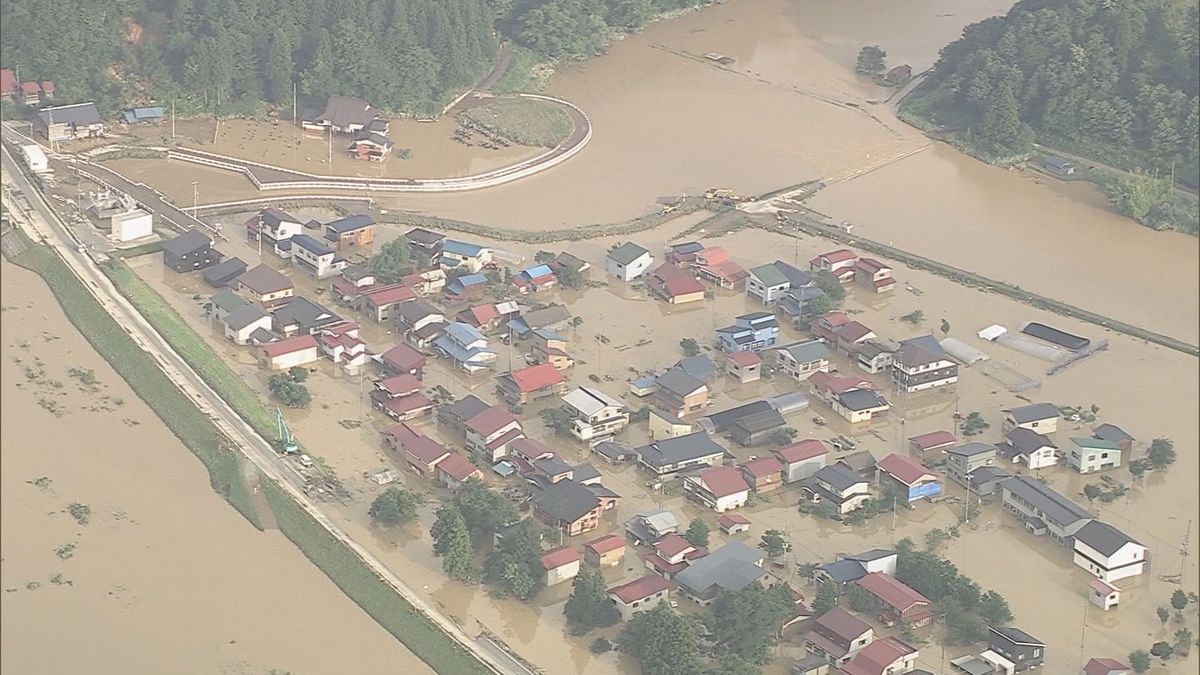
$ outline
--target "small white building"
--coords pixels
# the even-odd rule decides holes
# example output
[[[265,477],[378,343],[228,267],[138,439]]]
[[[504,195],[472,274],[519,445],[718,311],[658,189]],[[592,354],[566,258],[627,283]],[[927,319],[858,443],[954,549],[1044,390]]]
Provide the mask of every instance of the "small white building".
[[[546,552],[541,556],[541,561],[545,574],[545,583],[547,587],[553,586],[571,579],[579,574],[582,557],[579,551],[571,547],[563,546]]]
[[[41,147],[35,144],[20,145],[21,154],[30,171],[37,173],[45,172],[49,171],[48,159]]]
[[[1120,445],[1113,441],[1084,437],[1071,437],[1068,447],[1068,464],[1081,474],[1085,474],[1108,470],[1121,466],[1122,452]]]
[[[628,281],[639,278],[653,265],[654,259],[650,251],[632,242],[625,242],[608,253],[606,259],[607,275],[624,281]]]
[[[140,208],[136,208],[124,213],[114,214],[110,220],[110,236],[117,241],[126,242],[150,236],[153,232],[153,215],[149,212]]]
[[[629,412],[627,407],[621,402],[593,387],[581,386],[563,396],[562,400],[566,411],[572,415],[571,434],[581,441],[604,440],[618,433],[629,424]]]
[[[750,488],[743,476],[736,468],[727,466],[715,466],[685,477],[683,484],[684,491],[687,496],[700,502],[709,508],[720,513],[744,506],[749,498]]]
[[[617,586],[608,591],[609,598],[619,610],[622,621],[629,621],[635,614],[652,609],[668,598],[670,583],[665,578],[657,574],[651,573],[631,582]]]
[[[1074,536],[1074,562],[1097,578],[1108,583],[1124,578],[1141,575],[1144,571],[1146,562],[1146,547],[1119,530],[1103,522],[1092,520],[1077,531]]]
[[[1113,585],[1099,579],[1092,579],[1088,584],[1088,596],[1090,602],[1106,611],[1119,605],[1120,599],[1120,589]]]

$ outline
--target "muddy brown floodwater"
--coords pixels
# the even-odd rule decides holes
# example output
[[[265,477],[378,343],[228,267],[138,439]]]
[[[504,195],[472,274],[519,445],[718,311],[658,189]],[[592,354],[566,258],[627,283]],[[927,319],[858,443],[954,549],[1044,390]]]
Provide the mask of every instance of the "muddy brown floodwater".
[[[4,262],[0,295],[4,309],[0,338],[3,342],[0,498],[5,523],[0,531],[0,583],[6,591],[2,605],[2,670],[14,673],[172,673],[264,675],[272,669],[297,673],[433,673],[343,594],[278,531],[258,532],[210,488],[204,468],[72,327],[38,276]],[[89,392],[67,372],[70,368],[92,369],[98,384]],[[81,526],[64,510],[73,502],[90,507],[90,522]],[[64,414],[58,418],[44,406],[60,407]]]

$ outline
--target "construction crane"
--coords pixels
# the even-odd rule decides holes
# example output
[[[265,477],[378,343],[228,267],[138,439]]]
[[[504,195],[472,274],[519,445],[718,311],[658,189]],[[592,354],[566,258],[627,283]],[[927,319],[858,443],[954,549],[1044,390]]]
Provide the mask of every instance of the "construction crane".
[[[284,454],[293,454],[299,451],[299,447],[294,438],[282,414],[281,409],[277,408],[277,423],[279,442]]]

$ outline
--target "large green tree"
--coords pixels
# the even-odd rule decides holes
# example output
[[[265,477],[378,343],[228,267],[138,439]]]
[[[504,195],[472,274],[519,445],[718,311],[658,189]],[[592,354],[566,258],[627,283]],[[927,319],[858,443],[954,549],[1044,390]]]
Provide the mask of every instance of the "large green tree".
[[[478,547],[489,538],[496,529],[516,521],[519,515],[514,504],[503,495],[492,490],[480,479],[469,479],[457,493],[455,503],[461,513],[474,545]]]
[[[460,511],[453,505],[444,505],[438,509],[435,521],[430,532],[434,542],[433,553],[442,558],[443,570],[452,578],[467,582],[475,582],[478,578],[478,571],[474,564],[472,547],[467,528]]]
[[[741,590],[722,592],[711,606],[707,621],[710,636],[719,650],[731,652],[755,664],[765,664],[770,658],[769,650],[787,615],[794,607],[790,589],[784,583],[765,590],[760,584],[756,583]]]
[[[501,590],[524,600],[532,599],[545,585],[544,571],[541,564],[542,552],[538,528],[531,520],[525,520],[507,533],[487,559],[484,568],[484,577],[486,581]]]
[[[627,624],[621,634],[620,641],[621,649],[635,658],[640,664],[644,675],[699,675],[704,672],[704,664],[701,652],[701,637],[703,628],[698,618],[678,614],[665,603],[661,603],[652,610],[638,614]]]
[[[369,509],[369,515],[375,522],[389,526],[395,526],[410,522],[416,518],[419,508],[424,501],[421,496],[408,490],[394,486],[390,486],[373,501]]]
[[[605,581],[599,570],[585,566],[574,579],[572,595],[564,605],[564,613],[572,633],[578,635],[583,634],[595,628],[610,626],[616,623],[620,617],[619,611],[608,599]]]

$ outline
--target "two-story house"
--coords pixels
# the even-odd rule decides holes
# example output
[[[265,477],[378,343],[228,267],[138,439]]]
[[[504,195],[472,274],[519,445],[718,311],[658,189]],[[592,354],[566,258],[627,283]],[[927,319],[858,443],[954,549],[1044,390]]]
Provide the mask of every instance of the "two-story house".
[[[530,345],[532,359],[537,363],[549,363],[562,372],[575,366],[575,362],[567,350],[567,342],[565,338],[552,330],[536,329],[532,331],[531,347]]]
[[[763,494],[777,489],[783,485],[783,477],[784,465],[777,457],[767,456],[748,460],[738,466],[746,482],[751,488],[754,494]]]
[[[748,297],[756,299],[764,305],[771,305],[776,303],[790,290],[810,287],[814,282],[812,275],[785,262],[777,260],[771,263],[752,268],[749,272],[746,283],[746,293]]]
[[[723,591],[738,591],[756,582],[770,585],[771,577],[763,567],[764,554],[761,550],[753,548],[738,540],[733,540],[693,562],[685,569],[677,574],[674,579],[683,595],[700,606],[709,606]]]
[[[853,359],[861,347],[870,340],[878,337],[871,328],[857,321],[850,321],[836,328],[832,344],[837,352]]]
[[[891,374],[892,379],[899,391],[910,393],[955,384],[958,380],[958,366],[939,346],[936,351],[923,342],[917,342],[913,340],[901,341],[899,351],[893,356]],[[930,340],[934,346],[937,340]]]
[[[1049,534],[1051,538],[1065,546],[1071,547],[1073,539],[1077,532],[1093,519],[1089,512],[1036,479],[1026,475],[1013,476],[1000,484],[1004,508],[1022,520],[1028,530],[1037,535]]]
[[[302,296],[294,296],[282,300],[283,304],[274,308],[273,330],[277,333],[284,336],[303,334],[315,335],[323,329],[344,322],[341,317],[322,305]]]
[[[737,468],[726,466],[713,466],[683,477],[683,489],[686,496],[719,513],[744,506],[749,497],[750,488]]]
[[[709,387],[701,380],[686,373],[681,369],[673,368],[657,378],[657,388],[652,397],[653,404],[658,408],[680,418],[699,412],[708,406],[709,398]]]
[[[687,470],[720,464],[727,454],[727,450],[715,441],[704,430],[672,438],[665,438],[635,449],[638,463],[646,470],[657,476],[664,477],[671,476]]]
[[[451,451],[439,443],[419,432],[413,427],[404,422],[383,432],[384,439],[390,449],[402,456],[405,463],[413,470],[420,475],[428,477],[433,476],[437,465],[451,455]]]
[[[869,373],[891,372],[896,355],[900,348],[899,344],[887,339],[876,337],[868,339],[857,344],[855,354],[852,360],[857,367]]]
[[[523,428],[519,419],[502,406],[497,405],[486,409],[473,416],[465,422],[465,444],[467,448],[491,462],[496,462],[508,455],[510,443],[524,436]]]
[[[648,271],[654,262],[654,258],[650,251],[632,242],[625,242],[608,252],[606,259],[606,265],[607,275],[626,282],[639,278]]]
[[[1093,520],[1079,529],[1074,538],[1073,553],[1074,563],[1102,581],[1111,583],[1121,579],[1140,575],[1144,573],[1147,562],[1147,547],[1123,532],[1101,521]]]
[[[854,279],[861,285],[877,293],[884,293],[894,290],[897,281],[892,277],[893,272],[892,268],[873,258],[859,258],[854,265]]]
[[[870,497],[869,482],[853,471],[839,464],[834,464],[820,469],[807,478],[799,481],[803,498],[812,504],[831,503],[839,514],[846,514],[861,507]]]
[[[668,534],[654,543],[654,551],[643,555],[643,562],[664,578],[669,580],[689,566],[693,561],[708,555],[708,548],[695,546],[685,538],[677,534]]]
[[[942,430],[911,436],[908,440],[911,453],[925,463],[937,464],[943,462],[947,451],[956,444],[957,440],[953,433]]]
[[[370,396],[374,407],[397,421],[405,421],[427,414],[432,410],[434,403],[421,392],[422,382],[411,374],[401,374],[376,381]]]
[[[473,394],[469,394],[451,404],[439,406],[436,412],[438,423],[448,427],[453,430],[466,433],[466,426],[468,421],[480,413],[493,407]]]
[[[379,362],[385,371],[392,375],[409,374],[421,378],[428,358],[420,352],[406,344],[400,343],[388,349],[379,355]]]
[[[804,382],[813,374],[819,372],[828,372],[831,367],[830,363],[831,355],[825,344],[819,340],[811,340],[803,342],[798,342],[776,348],[773,352],[776,366],[786,375],[797,382]]]
[[[815,274],[824,271],[828,271],[845,284],[854,278],[854,267],[858,259],[858,255],[849,249],[841,249],[822,254],[809,261],[810,270]]]
[[[998,454],[1013,463],[1024,465],[1032,471],[1054,466],[1058,463],[1059,457],[1058,449],[1048,437],[1024,427],[1014,427],[1006,433],[1006,440],[996,445]]]
[[[822,300],[829,296],[820,288],[815,286],[794,287],[784,292],[777,302],[777,306],[781,314],[789,320],[793,328],[800,330],[807,328],[811,320],[821,312],[823,305]]]
[[[874,640],[873,628],[860,619],[839,607],[835,607],[814,620],[811,630],[804,636],[805,646],[809,653],[823,655],[833,666],[843,666]]]
[[[1121,466],[1121,446],[1116,442],[1094,438],[1074,437],[1069,439],[1068,451],[1068,464],[1081,474],[1085,474],[1108,470]]]
[[[608,592],[609,599],[617,608],[622,621],[628,621],[638,613],[652,609],[662,602],[667,600],[671,583],[663,577],[656,574],[648,574],[638,579],[612,588]]]
[[[264,249],[269,250],[279,257],[288,258],[291,254],[290,238],[303,232],[303,223],[296,217],[275,208],[268,208],[259,212],[246,223],[248,240],[262,242]]]
[[[774,455],[782,463],[782,480],[787,483],[793,483],[809,477],[826,465],[828,450],[821,441],[814,439],[805,439],[779,449]]]
[[[445,316],[441,310],[426,302],[419,300],[403,303],[396,309],[394,321],[396,329],[411,346],[422,349],[432,346],[434,341],[444,333],[447,325]]]
[[[779,328],[776,316],[766,312],[756,312],[736,317],[733,325],[715,330],[717,346],[723,351],[729,353],[745,351],[759,351],[773,346],[778,342]]]
[[[997,452],[996,447],[990,444],[975,442],[970,442],[958,446],[952,447],[945,451],[947,475],[958,484],[966,486],[972,473],[982,467],[995,465]]]
[[[1013,664],[1015,672],[1022,672],[1042,665],[1045,658],[1045,643],[1015,627],[999,627],[993,626],[988,628],[988,646],[990,650],[1000,655]]]
[[[598,485],[584,485],[572,479],[567,479],[556,482],[535,494],[532,500],[532,510],[535,519],[549,526],[560,529],[565,536],[573,536],[596,529],[603,513],[616,507],[620,497]]]
[[[534,400],[560,395],[565,391],[567,384],[561,373],[549,363],[530,366],[498,375],[496,379],[497,391],[504,400],[513,405],[522,405]]]
[[[442,243],[445,238],[443,234],[418,227],[410,230],[404,235],[409,247],[410,255],[422,265],[432,264],[440,252]]]
[[[455,322],[446,325],[444,334],[434,340],[433,345],[436,351],[453,361],[456,366],[469,374],[476,374],[490,369],[496,361],[497,355],[495,351],[489,348],[487,339],[477,330],[465,323]]]
[[[204,269],[219,264],[224,257],[222,253],[212,247],[212,238],[196,229],[192,229],[166,241],[162,245],[164,265],[177,272],[182,273]]]
[[[341,272],[348,264],[345,258],[340,257],[335,250],[319,240],[307,234],[299,234],[290,238],[292,246],[291,251],[291,258],[293,265],[301,269],[308,274],[318,279],[323,279]]]
[[[416,300],[417,296],[414,290],[406,285],[398,284],[391,284],[378,286],[362,293],[358,303],[358,308],[378,323],[392,323],[399,312],[400,307],[405,303]]]
[[[910,504],[922,499],[932,499],[943,493],[943,487],[941,481],[933,471],[913,460],[903,455],[892,453],[877,462],[877,481],[883,491],[893,490]]]
[[[695,271],[698,278],[715,284],[726,289],[734,289],[748,277],[748,272],[739,264],[732,260],[727,250],[721,247],[707,247],[696,253],[694,261],[690,265]]]
[[[577,439],[591,443],[607,440],[623,430],[629,423],[629,410],[623,403],[593,387],[581,386],[562,396],[563,407],[572,418],[570,432]]]
[[[664,263],[645,275],[645,281],[647,288],[652,295],[670,304],[683,304],[691,302],[703,301],[705,297],[705,287],[689,272],[671,263]]]
[[[890,404],[878,391],[878,387],[869,380],[853,376],[841,376],[823,372],[818,372],[807,378],[814,393],[838,414],[851,423],[868,421],[877,416],[885,414],[890,408]]]
[[[670,511],[665,509],[656,509],[637,514],[632,518],[625,522],[625,532],[636,545],[644,543],[653,544],[668,535],[678,532],[680,524],[677,517]]]
[[[366,262],[354,265],[349,265],[342,270],[340,274],[331,278],[329,284],[330,298],[339,304],[351,307],[358,307],[363,295],[377,288],[377,278]]]
[[[1044,435],[1056,432],[1060,414],[1057,407],[1049,403],[1036,403],[1002,410],[1005,414],[1002,430],[1006,433],[1016,428],[1024,428]]]
[[[462,269],[470,273],[478,273],[485,267],[492,263],[492,251],[484,246],[451,239],[442,239],[440,246],[440,250],[437,257],[437,263],[444,268]]]
[[[238,276],[231,285],[236,292],[247,301],[259,303],[268,307],[278,304],[282,301],[293,296],[294,292],[294,285],[291,279],[273,268],[265,264],[260,264]]]
[[[920,650],[893,635],[871,642],[842,667],[839,675],[897,675],[903,673],[926,673],[929,671],[915,671]]]

